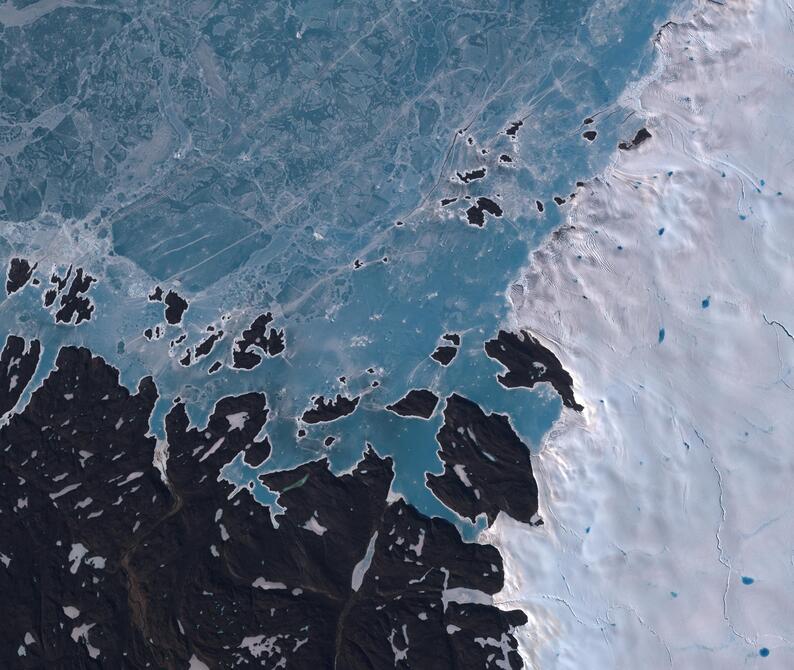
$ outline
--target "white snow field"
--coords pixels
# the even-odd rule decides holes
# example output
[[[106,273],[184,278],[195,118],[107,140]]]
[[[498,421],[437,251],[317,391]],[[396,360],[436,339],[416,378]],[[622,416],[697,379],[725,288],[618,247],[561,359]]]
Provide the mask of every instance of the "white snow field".
[[[702,0],[688,17],[659,31],[657,72],[628,95],[638,127],[647,126],[653,138],[628,151],[617,151],[612,166],[576,200],[566,225],[533,254],[528,269],[510,290],[516,328],[528,328],[551,348],[574,377],[577,399],[587,407],[581,415],[566,409],[535,459],[545,526],[531,529],[502,515],[485,537],[504,552],[508,582],[495,601],[527,610],[531,623],[519,632],[528,666],[542,669],[794,668],[794,162],[794,9],[790,0],[728,0],[726,5]]]

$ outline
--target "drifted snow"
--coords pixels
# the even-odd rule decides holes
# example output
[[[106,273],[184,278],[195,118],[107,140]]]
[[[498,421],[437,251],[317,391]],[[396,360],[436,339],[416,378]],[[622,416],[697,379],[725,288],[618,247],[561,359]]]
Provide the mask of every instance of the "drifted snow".
[[[81,482],[77,482],[66,486],[60,490],[54,493],[50,493],[49,496],[52,500],[55,500],[75,490],[83,484]]]
[[[228,432],[231,432],[233,430],[243,430],[246,422],[249,417],[247,412],[241,411],[242,412],[232,413],[225,416],[229,424]]]
[[[157,439],[153,457],[153,465],[160,473],[161,481],[168,486],[167,469],[167,464],[169,453],[169,446],[167,440],[163,439]]]
[[[71,544],[70,552],[68,556],[68,560],[71,564],[70,569],[71,574],[76,574],[83,559],[88,552],[88,549],[80,543]]]
[[[465,465],[461,464],[453,464],[453,470],[464,485],[471,488],[471,483],[469,479],[467,474]]]
[[[203,454],[199,460],[199,462],[203,462],[205,460],[219,449],[225,441],[225,437],[221,437],[213,443],[213,445]]]
[[[369,542],[364,556],[356,565],[353,570],[351,578],[351,587],[353,591],[358,591],[369,568],[374,554],[375,545],[378,537],[378,532],[376,531],[371,538]]]
[[[263,635],[245,637],[240,644],[240,648],[247,649],[251,656],[258,658],[264,653],[268,659],[275,654],[282,654],[281,647],[277,644],[279,640],[286,637],[285,635],[277,635],[270,637]],[[283,666],[280,660],[276,667]]]
[[[481,591],[464,587],[457,587],[453,588],[444,588],[441,595],[443,609],[445,612],[450,601],[461,604],[469,604],[473,603],[483,605],[492,605],[493,601],[492,597]]]
[[[794,8],[784,0],[735,0],[723,5],[702,0],[691,18],[661,30],[659,76],[634,100],[636,128],[646,125],[654,137],[641,146],[618,154],[614,165],[574,203],[568,229],[534,253],[529,270],[509,292],[515,308],[513,328],[529,328],[561,359],[587,409],[582,415],[566,411],[547,438],[536,461],[543,527],[522,526],[502,514],[483,538],[497,543],[505,557],[506,585],[495,601],[526,610],[531,622],[518,630],[524,657],[536,669],[794,667],[794,518],[792,514],[794,367],[794,122]],[[761,646],[770,650],[768,659],[758,656]]]
[[[263,577],[258,577],[251,585],[256,588],[260,588],[264,590],[279,589],[285,589],[287,588],[285,584],[281,582],[273,582],[265,580]]]
[[[311,531],[320,536],[327,532],[327,528],[321,525],[318,520],[315,512],[303,525],[302,527],[307,530]]]
[[[424,529],[419,529],[418,538],[416,544],[409,545],[409,549],[415,553],[417,557],[421,557],[424,545],[425,537],[425,533]]]
[[[125,486],[127,484],[143,476],[145,474],[139,470],[135,472],[131,473],[123,480],[116,484],[117,487]]]
[[[209,666],[208,666],[193,654],[189,660],[188,670],[210,670]]]
[[[98,658],[101,652],[89,642],[89,632],[96,624],[92,623],[90,624],[83,624],[72,629],[71,634],[73,641],[78,643],[82,640],[86,647],[89,655],[93,659]]]
[[[99,556],[93,556],[86,559],[85,563],[96,569],[104,569],[106,564],[106,558]]]
[[[76,619],[80,614],[79,609],[73,606],[64,606],[63,609],[64,614],[71,619]]]

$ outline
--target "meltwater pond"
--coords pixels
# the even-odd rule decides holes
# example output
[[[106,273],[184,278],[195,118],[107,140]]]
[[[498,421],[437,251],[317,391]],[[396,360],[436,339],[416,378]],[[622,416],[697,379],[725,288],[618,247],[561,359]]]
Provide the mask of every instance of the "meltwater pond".
[[[533,245],[563,221],[566,205],[606,163],[619,141],[630,141],[642,124],[617,103],[622,91],[652,67],[654,31],[675,4],[670,0],[577,2],[406,2],[132,3],[79,7],[17,2],[0,8],[3,73],[0,91],[3,204],[0,249],[5,268],[13,256],[37,264],[31,281],[0,304],[0,336],[12,333],[43,341],[43,363],[21,404],[47,373],[61,344],[83,344],[120,369],[123,381],[131,387],[151,373],[160,392],[151,431],[163,438],[163,418],[177,396],[186,402],[191,419],[202,426],[218,398],[251,390],[265,391],[271,413],[266,429],[274,451],[259,471],[284,469],[325,455],[337,472],[354,466],[367,442],[395,459],[395,490],[425,513],[445,516],[470,529],[426,489],[424,472],[440,472],[436,440],[445,398],[456,391],[488,411],[507,414],[519,436],[534,449],[559,412],[559,400],[548,391],[506,390],[495,381],[501,367],[482,352],[508,313],[506,293]],[[249,370],[232,368],[234,343],[259,315],[269,312],[285,340],[285,350]],[[80,296],[94,306],[89,319],[58,322],[45,293],[72,266],[96,279]],[[357,411],[334,422],[309,426],[299,439],[297,421],[315,397],[339,394],[361,397]],[[401,419],[383,408],[417,388],[428,388],[442,399],[431,420]],[[156,286],[178,293],[190,303],[179,324],[166,323],[162,302],[149,299]],[[461,336],[460,351],[447,367],[429,357],[449,332]],[[223,472],[242,486],[257,474],[236,460]],[[196,358],[199,343],[220,330],[224,332],[207,356]],[[274,495],[257,482],[257,499],[274,505]]]

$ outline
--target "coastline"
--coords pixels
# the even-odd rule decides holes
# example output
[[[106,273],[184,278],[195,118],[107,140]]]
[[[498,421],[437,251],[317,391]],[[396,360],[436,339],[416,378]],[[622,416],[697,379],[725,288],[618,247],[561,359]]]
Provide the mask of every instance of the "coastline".
[[[786,495],[794,459],[786,454],[785,436],[794,425],[786,415],[793,350],[786,318],[792,284],[786,264],[794,245],[785,227],[794,210],[784,182],[794,134],[780,111],[794,95],[794,49],[789,45],[794,14],[787,3],[734,2],[728,5],[702,1],[684,17],[662,27],[654,70],[626,91],[623,100],[649,128],[653,139],[616,157],[573,205],[563,226],[532,254],[529,268],[507,291],[514,308],[511,327],[529,329],[560,358],[586,408],[582,415],[565,411],[545,439],[536,465],[544,527],[532,530],[503,516],[481,538],[496,545],[505,558],[506,584],[495,602],[524,609],[531,623],[517,632],[528,668],[675,667],[736,667],[773,656],[776,662],[794,662],[784,604],[792,600],[790,549],[794,532]]]

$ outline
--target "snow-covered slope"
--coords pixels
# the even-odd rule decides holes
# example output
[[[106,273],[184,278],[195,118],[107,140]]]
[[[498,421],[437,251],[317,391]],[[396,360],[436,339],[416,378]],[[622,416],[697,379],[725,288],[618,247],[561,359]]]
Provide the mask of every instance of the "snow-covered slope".
[[[566,226],[532,256],[530,266],[509,293],[515,307],[515,327],[528,328],[552,348],[575,379],[576,397],[587,406],[583,416],[567,410],[548,437],[536,462],[544,527],[531,529],[502,516],[485,536],[504,551],[508,582],[498,601],[521,606],[531,615],[522,640],[527,658],[536,668],[793,668],[794,662],[794,263],[794,9],[788,0],[730,1],[725,5],[703,0],[686,21],[665,26],[658,37],[660,70],[635,96],[637,128],[646,125],[653,138],[630,150],[617,152],[614,164],[577,199]]]

